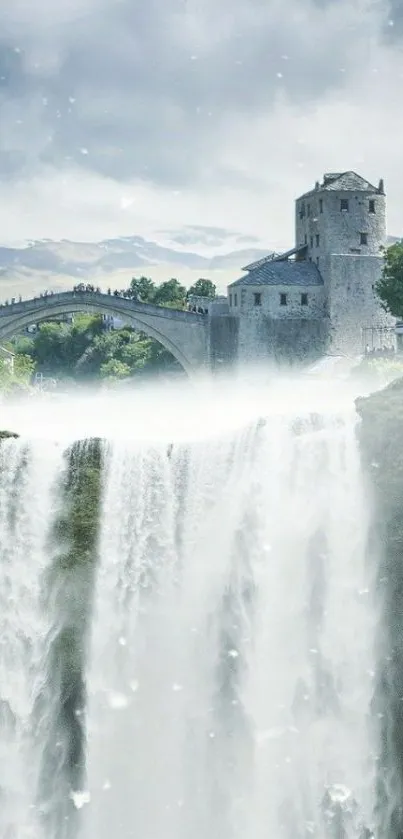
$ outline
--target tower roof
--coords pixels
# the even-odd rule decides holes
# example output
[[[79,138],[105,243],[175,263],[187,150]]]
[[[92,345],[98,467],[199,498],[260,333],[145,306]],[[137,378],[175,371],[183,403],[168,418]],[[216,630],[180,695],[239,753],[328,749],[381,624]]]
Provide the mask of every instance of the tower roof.
[[[322,183],[317,185],[315,189],[311,190],[300,197],[303,198],[311,195],[317,192],[330,191],[346,191],[365,192],[373,194],[376,193],[383,193],[383,183],[381,180],[378,187],[376,187],[354,171],[348,171],[340,173],[328,173],[324,174]]]

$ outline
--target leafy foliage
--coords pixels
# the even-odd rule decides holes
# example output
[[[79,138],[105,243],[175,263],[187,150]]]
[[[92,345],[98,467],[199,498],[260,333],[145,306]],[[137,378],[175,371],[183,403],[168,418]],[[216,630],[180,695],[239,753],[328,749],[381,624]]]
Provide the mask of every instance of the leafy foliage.
[[[77,828],[77,812],[71,798],[71,790],[83,789],[85,769],[85,720],[86,694],[85,671],[92,601],[95,582],[101,499],[101,445],[98,439],[76,443],[65,452],[66,468],[60,488],[62,501],[50,541],[53,560],[46,577],[44,607],[49,615],[52,628],[47,637],[46,676],[39,685],[34,711],[37,733],[41,743],[41,768],[38,787],[38,799],[41,812],[52,835],[60,833],[59,826],[67,821],[75,836]],[[64,795],[53,796],[53,776],[60,771],[62,759]],[[55,712],[50,716],[44,714],[44,708],[56,705]]]
[[[2,392],[23,391],[28,389],[35,369],[35,363],[29,355],[21,354],[14,357],[13,363],[7,359],[0,359],[0,389]]]
[[[46,322],[42,324],[33,340],[33,348],[32,355],[39,369],[44,373],[58,374],[73,369],[85,351],[94,339],[103,332],[104,326],[102,317],[98,315],[94,316],[85,314],[76,316],[73,324]]]
[[[180,309],[184,308],[186,299],[186,288],[180,284],[178,280],[174,278],[164,282],[157,287],[152,280],[144,276],[138,278],[132,278],[129,288],[121,293],[125,296],[129,298],[137,299],[141,302],[152,303],[156,305],[160,305]]]
[[[154,282],[148,278],[143,276],[137,279],[133,277],[126,293],[127,297],[137,299],[141,301],[150,303],[154,301],[154,297],[156,289]]]
[[[130,367],[125,363],[117,359],[113,358],[101,365],[100,370],[100,374],[101,378],[106,379],[121,380],[129,377],[131,372]]]
[[[382,276],[376,285],[375,289],[383,305],[384,309],[397,318],[403,318],[403,240],[392,245],[388,248],[384,250],[385,260]]]
[[[186,296],[186,288],[182,285],[181,285],[177,279],[171,279],[158,286],[154,294],[153,303],[179,309],[184,308]]]
[[[100,316],[86,316],[75,321],[73,325],[63,323],[49,322],[42,324],[33,339],[17,338],[14,343],[13,350],[16,354],[14,364],[20,382],[24,380],[28,384],[35,369],[43,374],[86,381],[97,379],[124,379],[146,371],[171,368],[178,369],[177,362],[160,344],[128,327],[107,332]],[[14,381],[6,362],[0,362],[0,389],[5,389],[8,383]],[[20,349],[29,350],[29,354],[18,355]]]
[[[212,299],[216,296],[216,286],[211,280],[207,279],[200,278],[194,285],[189,288],[188,292],[188,296],[193,295],[200,296]]]
[[[65,502],[55,527],[56,544],[64,544],[65,548],[57,557],[57,566],[67,568],[75,566],[79,563],[95,562],[97,545],[101,483],[101,448],[100,441],[95,439],[84,442],[78,442],[72,445],[65,455],[67,468],[63,490]]]

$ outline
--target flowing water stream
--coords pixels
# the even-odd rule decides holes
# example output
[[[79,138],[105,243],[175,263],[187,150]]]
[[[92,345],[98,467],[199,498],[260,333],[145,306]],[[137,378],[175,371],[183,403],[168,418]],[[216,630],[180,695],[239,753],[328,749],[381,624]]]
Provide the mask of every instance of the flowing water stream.
[[[0,839],[308,839],[364,839],[376,826],[374,820],[378,733],[371,711],[376,667],[374,652],[378,618],[373,595],[375,569],[368,553],[370,510],[356,441],[356,417],[351,393],[342,388],[284,382],[268,397],[184,394],[170,405],[164,393],[132,400],[124,395],[74,404],[42,403],[8,408],[7,426],[24,434],[20,439],[3,441],[0,448]]]

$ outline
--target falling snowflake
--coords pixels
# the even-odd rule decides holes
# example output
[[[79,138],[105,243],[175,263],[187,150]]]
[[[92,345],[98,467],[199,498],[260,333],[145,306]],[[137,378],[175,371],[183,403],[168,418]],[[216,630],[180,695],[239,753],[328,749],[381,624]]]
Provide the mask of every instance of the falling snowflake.
[[[119,693],[110,693],[107,699],[109,707],[115,710],[120,710],[125,708],[129,706],[129,701],[127,697],[123,694]]]
[[[76,809],[80,809],[86,804],[90,803],[90,793],[87,791],[73,791],[70,793],[70,797],[73,802]]]

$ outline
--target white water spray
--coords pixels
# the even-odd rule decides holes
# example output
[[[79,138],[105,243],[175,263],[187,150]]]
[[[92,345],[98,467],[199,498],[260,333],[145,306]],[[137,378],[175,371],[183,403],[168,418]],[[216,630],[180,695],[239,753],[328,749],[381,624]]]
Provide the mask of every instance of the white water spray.
[[[30,415],[34,432],[24,470],[25,445],[21,440],[1,445],[0,508],[2,625],[1,670],[0,783],[6,804],[0,811],[0,839],[111,839],[208,839],[293,839],[311,836],[328,839],[342,835],[358,839],[373,826],[376,745],[369,712],[374,689],[373,655],[376,615],[372,601],[372,571],[366,560],[369,521],[355,434],[356,419],[351,391],[328,383],[282,381],[258,394],[251,388],[234,396],[226,388],[182,395],[170,407],[165,392],[131,398],[114,395],[76,403],[35,406]],[[57,590],[57,599],[44,600],[44,571],[52,566],[56,547],[47,540],[59,507],[63,449],[75,439],[103,436],[102,498],[98,557],[93,592],[81,595],[70,574]],[[87,683],[86,736],[86,774],[81,788],[68,788],[62,758],[50,795],[38,796],[39,777],[53,737],[42,747],[42,733],[52,729],[63,697],[49,667],[49,646],[59,625],[56,604],[62,604],[67,625],[88,609],[89,638],[83,638],[83,677]],[[7,427],[24,432],[28,423],[22,410],[13,406],[5,420]],[[64,795],[79,814],[76,822],[57,824]],[[40,726],[36,725],[35,704],[39,692],[44,698]],[[43,799],[53,815],[47,820],[37,807]],[[59,450],[51,440],[63,440]]]
[[[42,610],[44,575],[49,561],[48,546],[49,527],[53,519],[55,481],[61,470],[61,452],[53,443],[31,445],[9,439],[0,445],[0,730],[0,838],[36,839],[41,835],[36,806],[36,792],[42,743],[37,741],[34,720],[34,705],[41,687],[45,654],[45,639],[50,627],[48,617]]]
[[[129,442],[109,445],[106,452],[104,508],[90,678],[88,769],[90,800],[85,837],[107,839],[116,830],[122,839],[137,835],[151,839],[206,839],[262,839],[267,836],[326,836],[342,805],[346,835],[359,836],[365,825],[371,827],[375,769],[369,712],[373,691],[373,644],[375,620],[371,599],[371,573],[365,561],[368,520],[356,443],[354,409],[319,413],[297,412],[291,402],[287,409],[218,440],[185,445],[142,447]]]

